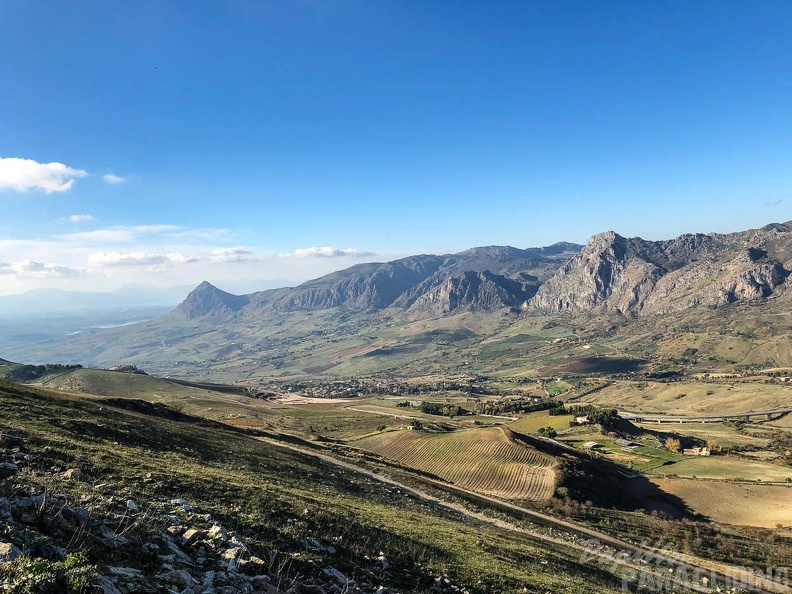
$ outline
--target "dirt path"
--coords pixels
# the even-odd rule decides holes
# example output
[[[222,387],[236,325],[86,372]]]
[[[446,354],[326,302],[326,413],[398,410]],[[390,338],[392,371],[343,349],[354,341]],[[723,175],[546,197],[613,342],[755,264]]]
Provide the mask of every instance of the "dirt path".
[[[373,471],[322,453],[269,438],[257,437],[257,439],[277,447],[286,448],[368,477],[391,487],[395,487],[431,504],[508,531],[519,533],[548,544],[576,551],[583,558],[597,557],[600,563],[609,563],[617,569],[627,567],[639,573],[650,574],[657,580],[672,582],[689,590],[706,593],[715,591],[713,587],[706,587],[666,572],[673,566],[675,572],[704,577],[709,579],[713,577],[722,582],[733,579],[742,579],[753,585],[752,591],[780,594],[792,594],[792,588],[727,565],[686,554],[638,546],[584,526],[525,508],[424,477],[420,479],[435,484],[445,490],[455,491],[523,514],[538,524],[584,538],[588,543],[552,536],[538,531],[516,526],[508,522],[470,510],[459,504],[442,500],[432,495],[385,477]],[[663,565],[658,570],[638,560],[641,556],[656,560]],[[594,540],[599,547],[592,545]]]
[[[294,393],[284,393],[282,394],[278,394],[271,402],[279,404],[294,404],[298,405],[313,404],[321,404],[344,403],[353,402],[359,399],[355,398],[331,398],[309,397]]]

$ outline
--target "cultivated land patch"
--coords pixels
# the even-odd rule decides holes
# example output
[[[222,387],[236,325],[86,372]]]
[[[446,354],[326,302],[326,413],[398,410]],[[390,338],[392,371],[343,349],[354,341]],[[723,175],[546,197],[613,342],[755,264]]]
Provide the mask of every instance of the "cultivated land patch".
[[[684,436],[695,438],[707,442],[711,441],[724,448],[738,446],[755,446],[764,447],[768,445],[770,439],[739,431],[734,426],[724,423],[687,423],[683,424],[655,423],[639,423],[639,427],[658,433],[672,433],[676,432]]]
[[[779,466],[769,463],[741,458],[720,456],[713,456],[709,457],[693,457],[687,458],[657,470],[659,474],[672,474],[682,477],[691,477],[711,479],[771,482],[778,482],[782,483],[792,478],[792,468]]]
[[[387,432],[355,441],[354,445],[368,450],[406,466],[430,473],[464,488],[490,495],[508,499],[541,501],[552,497],[556,487],[558,462],[555,458],[513,438],[511,431],[502,427],[465,430],[447,433],[433,433],[403,430]]]
[[[616,381],[612,385],[582,398],[578,402],[618,408],[620,410],[673,415],[728,414],[767,410],[788,407],[792,397],[792,386],[754,382],[708,382],[702,381],[682,382],[632,381]]]
[[[510,429],[519,432],[523,432],[536,433],[540,428],[551,427],[557,431],[569,429],[569,422],[575,418],[571,415],[565,415],[551,416],[545,411],[537,411],[539,412],[530,413],[521,417],[516,421],[509,424]]]
[[[741,484],[687,479],[653,479],[652,482],[665,492],[679,497],[690,509],[717,522],[730,524],[774,528],[779,524],[787,527],[792,526],[792,488],[782,486]]]

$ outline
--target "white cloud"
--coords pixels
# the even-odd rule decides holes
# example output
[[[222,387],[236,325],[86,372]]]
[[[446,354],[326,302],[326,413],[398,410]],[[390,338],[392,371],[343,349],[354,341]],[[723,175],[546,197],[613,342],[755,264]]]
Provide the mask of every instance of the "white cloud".
[[[133,241],[143,235],[153,235],[171,233],[181,230],[182,227],[174,225],[158,224],[156,225],[120,226],[109,227],[90,231],[68,233],[55,236],[58,239],[73,242],[104,243],[129,242]]]
[[[228,248],[217,248],[211,251],[210,259],[212,262],[219,263],[245,262],[251,260],[252,252],[242,247],[232,247]]]
[[[312,258],[319,258],[354,257],[361,257],[373,255],[371,252],[364,251],[359,249],[353,248],[342,249],[329,247],[311,247],[307,248],[297,249],[295,251],[281,255],[281,257]]]
[[[177,231],[182,229],[182,227],[177,225],[163,224],[154,224],[150,225],[141,225],[130,227],[128,228],[138,233],[148,233],[152,234],[157,233],[161,233]]]
[[[0,158],[0,190],[9,190],[22,193],[32,191],[41,191],[47,194],[66,192],[71,189],[76,179],[89,175],[86,171],[72,168],[58,162],[40,163],[30,159],[16,158]]]
[[[73,214],[68,217],[71,222],[85,222],[93,220],[93,216],[89,214]]]
[[[107,228],[81,232],[76,232],[54,236],[58,239],[65,241],[78,243],[82,242],[89,243],[109,243],[130,242],[135,239],[135,235],[132,230],[125,228]]]
[[[0,262],[0,274],[5,275],[13,275],[19,278],[40,278],[63,277],[70,277],[77,276],[83,272],[79,269],[74,267],[55,264],[46,264],[41,262],[29,260],[25,260],[12,264]]]
[[[113,173],[109,173],[102,176],[103,181],[109,184],[120,184],[126,182],[128,178],[126,178],[112,174]]]
[[[159,267],[174,263],[179,264],[195,262],[197,258],[178,253],[160,254],[141,252],[135,252],[124,254],[117,252],[102,252],[89,255],[88,260],[88,265],[92,267],[140,266],[155,266]]]

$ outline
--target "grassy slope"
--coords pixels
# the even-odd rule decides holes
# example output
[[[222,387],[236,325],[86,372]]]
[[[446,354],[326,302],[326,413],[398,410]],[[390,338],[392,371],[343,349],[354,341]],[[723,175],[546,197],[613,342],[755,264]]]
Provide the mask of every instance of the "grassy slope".
[[[665,414],[687,415],[710,414],[723,414],[765,410],[792,406],[792,386],[754,383],[689,381],[666,383],[647,381],[618,381],[605,388],[588,396],[581,398],[579,402],[616,407],[622,410],[632,410]]]
[[[446,572],[474,592],[507,591],[523,587],[561,592],[611,592],[607,577],[535,545],[521,537],[441,511],[391,492],[386,486],[338,468],[328,469],[311,457],[261,443],[243,433],[212,422],[175,414],[164,408],[127,401],[82,397],[2,383],[0,389],[1,429],[20,433],[28,439],[27,450],[42,451],[46,445],[61,468],[80,466],[96,484],[107,480],[135,487],[140,498],[179,497],[201,502],[203,507],[243,533],[263,555],[274,548],[286,553],[301,550],[301,541],[309,536],[330,540],[339,537],[339,553],[326,561],[354,576],[364,556],[384,551],[397,567],[410,567],[416,561],[438,573]],[[422,592],[422,586],[396,572],[394,586]],[[113,562],[113,552],[96,550],[92,554],[105,562]],[[311,564],[301,564],[299,555],[294,562],[294,571],[315,571]],[[30,481],[43,480],[44,474],[25,476]],[[147,473],[153,473],[154,483],[142,480]]]

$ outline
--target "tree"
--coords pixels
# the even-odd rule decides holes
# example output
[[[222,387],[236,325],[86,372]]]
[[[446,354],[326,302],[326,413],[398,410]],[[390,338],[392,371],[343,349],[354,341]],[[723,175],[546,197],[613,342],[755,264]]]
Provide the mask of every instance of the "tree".
[[[679,453],[681,446],[680,440],[672,437],[665,438],[664,444],[665,448],[674,453]]]

